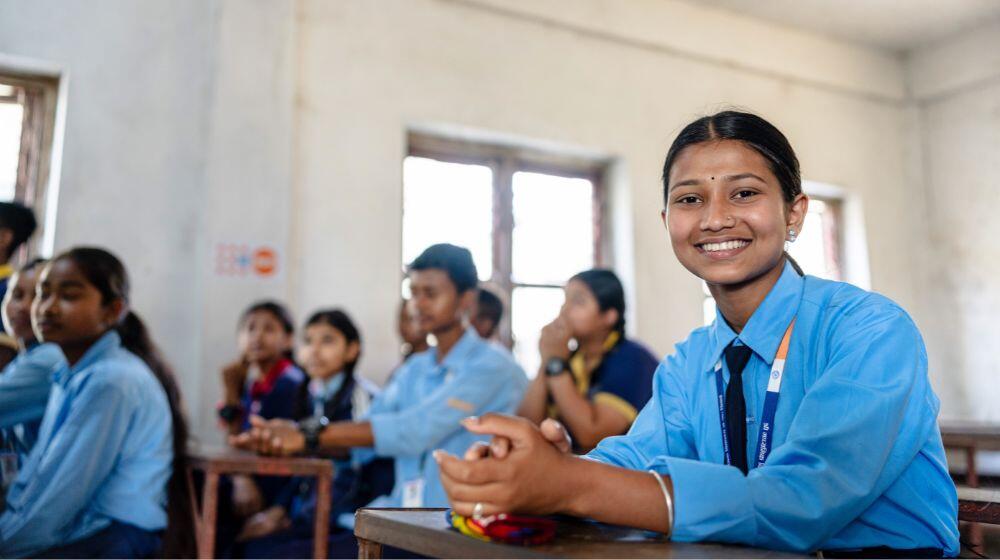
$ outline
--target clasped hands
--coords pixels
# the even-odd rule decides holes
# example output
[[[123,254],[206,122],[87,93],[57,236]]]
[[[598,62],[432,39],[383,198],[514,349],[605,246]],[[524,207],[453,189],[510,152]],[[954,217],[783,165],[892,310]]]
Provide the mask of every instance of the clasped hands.
[[[461,424],[472,433],[492,436],[490,443],[478,442],[469,448],[461,459],[442,450],[434,451],[433,456],[439,467],[441,480],[453,510],[460,515],[471,516],[477,504],[481,504],[478,513],[488,516],[503,513],[541,515],[569,511],[574,491],[565,475],[573,459],[570,439],[566,430],[559,422],[547,418],[539,427],[523,418],[491,413],[478,417],[465,418]]]

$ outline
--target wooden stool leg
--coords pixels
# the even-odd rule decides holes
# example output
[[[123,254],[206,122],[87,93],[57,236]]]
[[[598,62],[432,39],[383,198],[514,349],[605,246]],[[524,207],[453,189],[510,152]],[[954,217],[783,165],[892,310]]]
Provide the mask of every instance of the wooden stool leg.
[[[317,495],[316,514],[314,536],[314,558],[319,559],[323,559],[327,558],[327,554],[330,508],[331,502],[331,477],[330,472],[317,477]]]
[[[358,544],[358,560],[377,559],[382,559],[382,544],[364,539],[360,538],[357,538]]]
[[[978,475],[976,465],[976,447],[968,447],[966,450],[966,458],[967,468],[966,485],[974,488],[979,486],[978,481]]]
[[[201,518],[202,529],[198,543],[198,557],[202,559],[209,559],[214,558],[214,551],[216,532],[218,497],[219,473],[206,471],[202,502],[203,513]]]

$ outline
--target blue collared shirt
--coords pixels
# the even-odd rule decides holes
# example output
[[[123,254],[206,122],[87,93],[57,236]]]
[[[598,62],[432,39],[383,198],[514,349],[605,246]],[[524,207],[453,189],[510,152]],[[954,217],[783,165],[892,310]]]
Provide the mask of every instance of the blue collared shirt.
[[[412,356],[400,369],[388,387],[373,400],[369,418],[374,436],[376,455],[395,458],[396,482],[390,498],[378,502],[378,506],[397,507],[402,506],[402,486],[409,480],[424,479],[423,507],[448,507],[448,500],[440,481],[437,465],[430,453],[438,448],[460,457],[476,441],[486,439],[464,429],[459,422],[466,417],[490,412],[511,413],[516,410],[529,383],[523,371],[510,356],[482,339],[472,329],[468,329],[442,361],[438,364],[436,347]]]
[[[122,347],[119,335],[112,331],[101,337],[72,368],[65,365],[55,373],[50,397],[37,442],[8,492],[7,509],[0,517],[0,556],[25,556],[92,535],[116,520],[150,531],[165,529],[167,518],[165,508],[167,483],[172,471],[172,421],[167,397],[160,383],[142,360]]]
[[[14,358],[0,373],[0,428],[11,428],[19,424],[24,426],[23,435],[20,442],[25,451],[30,451],[37,436],[37,432],[46,408],[54,372],[66,363],[60,348],[54,344],[48,343],[34,345]]]
[[[924,342],[910,317],[891,300],[847,284],[800,276],[787,264],[780,278],[738,336],[719,313],[713,325],[695,330],[659,367],[654,377],[653,397],[626,435],[604,440],[588,457],[632,469],[652,469],[672,477],[676,515],[673,539],[683,541],[717,541],[800,551],[848,549],[882,546],[900,549],[935,547],[952,556],[958,553],[957,496],[948,471],[937,420],[939,401],[929,383]],[[747,415],[747,457],[753,458],[770,368],[784,331],[794,316],[796,321],[780,392],[770,455],[765,464],[744,476],[736,467],[725,466],[714,369],[725,347],[737,338],[754,352],[743,373]]]

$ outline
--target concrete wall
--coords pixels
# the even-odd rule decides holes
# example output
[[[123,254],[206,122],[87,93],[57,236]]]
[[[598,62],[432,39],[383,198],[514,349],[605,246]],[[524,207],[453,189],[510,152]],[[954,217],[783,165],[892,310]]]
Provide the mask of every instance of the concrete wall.
[[[483,137],[512,137],[617,158],[612,176],[615,262],[631,291],[637,335],[664,354],[702,318],[699,283],[676,263],[658,216],[661,205],[658,176],[665,150],[678,128],[696,116],[733,103],[762,113],[785,131],[800,154],[806,179],[837,185],[859,201],[860,219],[867,231],[872,287],[914,310],[931,346],[935,380],[949,411],[964,412],[969,391],[954,391],[951,347],[973,344],[939,320],[929,297],[951,301],[928,270],[923,216],[933,223],[939,253],[969,237],[950,237],[949,223],[960,214],[941,214],[917,170],[927,145],[912,141],[925,126],[949,127],[948,116],[909,103],[903,63],[892,55],[687,3],[664,0],[574,0],[497,0],[240,0],[133,2],[108,0],[76,6],[44,1],[0,5],[0,53],[38,59],[64,70],[69,90],[56,248],[85,242],[109,245],[124,257],[136,278],[135,308],[146,315],[181,376],[197,432],[216,441],[212,408],[219,396],[218,367],[234,356],[235,317],[249,301],[266,296],[288,300],[299,318],[319,305],[343,305],[357,318],[367,344],[360,371],[382,380],[396,362],[394,326],[401,246],[401,166],[407,130],[466,130]],[[282,255],[279,274],[270,280],[233,279],[215,273],[214,249],[219,242],[265,243]],[[941,163],[941,177],[953,176],[963,156],[954,149]],[[954,308],[955,321],[974,325],[975,304]]]
[[[56,251],[81,243],[107,246],[124,260],[134,278],[133,308],[146,320],[179,374],[191,411],[203,405],[197,391],[202,324],[199,253],[204,239],[203,223],[210,93],[213,82],[213,46],[215,38],[216,4],[199,0],[140,2],[105,0],[94,2],[5,2],[0,5],[0,53],[16,56],[29,67],[35,64],[61,73],[66,98],[61,177],[54,243]]]
[[[914,52],[908,57],[906,68],[913,98],[912,117],[921,155],[919,170],[928,210],[920,224],[926,229],[925,249],[918,252],[919,309],[932,367],[938,374],[944,399],[943,416],[1000,422],[1000,386],[997,382],[997,355],[1000,339],[995,323],[1000,312],[1000,244],[993,236],[1000,200],[996,179],[1000,171],[1000,21],[961,36]]]

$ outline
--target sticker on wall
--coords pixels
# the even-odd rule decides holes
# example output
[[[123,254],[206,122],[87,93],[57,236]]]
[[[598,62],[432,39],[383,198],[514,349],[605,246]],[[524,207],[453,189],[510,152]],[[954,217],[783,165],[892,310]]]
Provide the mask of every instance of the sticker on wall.
[[[216,244],[214,255],[214,269],[217,276],[233,278],[266,279],[275,279],[281,272],[282,260],[278,250],[268,244],[242,243],[221,242]]]

